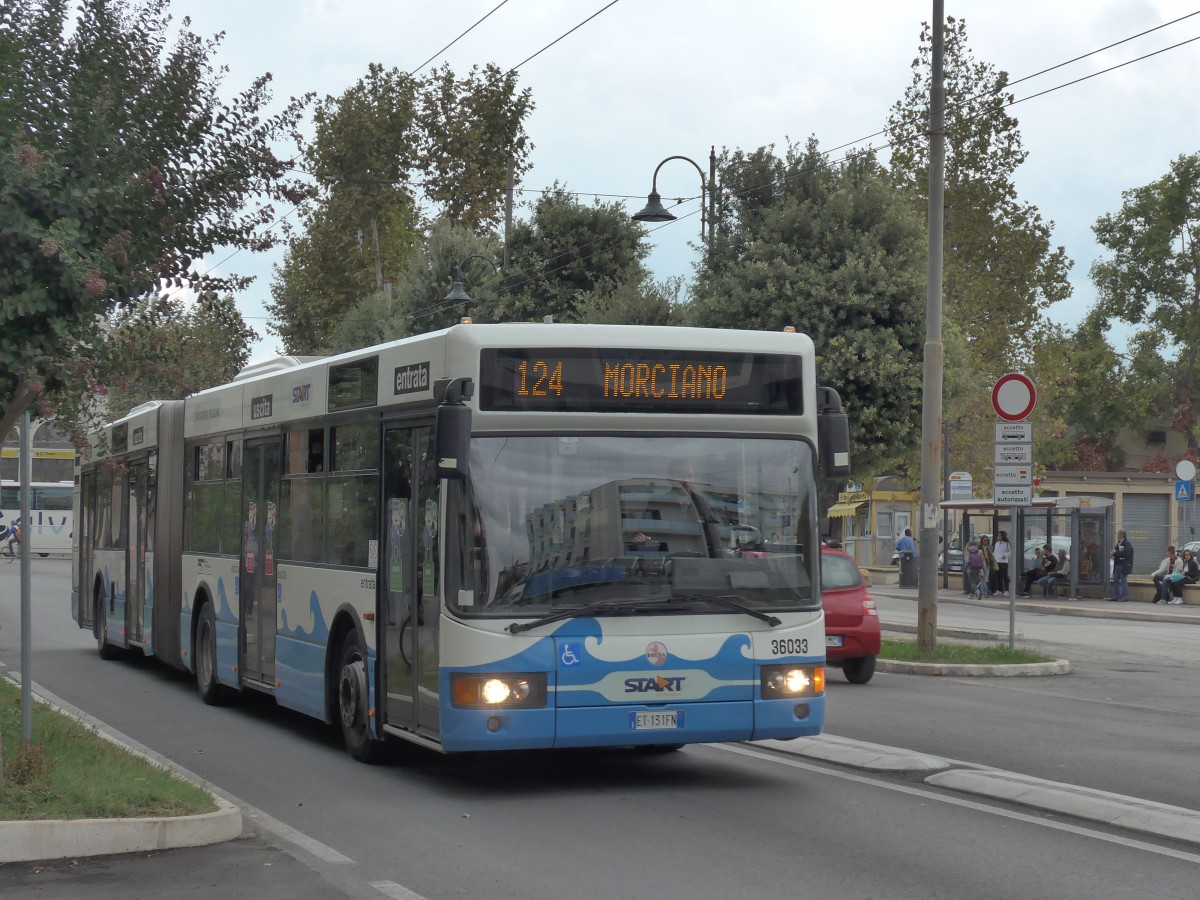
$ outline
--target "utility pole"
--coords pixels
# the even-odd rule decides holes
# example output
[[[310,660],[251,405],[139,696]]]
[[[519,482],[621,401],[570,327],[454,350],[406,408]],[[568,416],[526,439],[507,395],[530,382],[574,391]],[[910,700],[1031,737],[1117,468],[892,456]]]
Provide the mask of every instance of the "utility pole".
[[[919,650],[926,652],[936,649],[937,619],[937,568],[940,485],[938,467],[941,448],[942,388],[944,361],[942,326],[943,205],[944,201],[944,0],[933,0],[928,189],[929,193],[926,328],[923,369],[921,473],[921,512],[917,633]]]

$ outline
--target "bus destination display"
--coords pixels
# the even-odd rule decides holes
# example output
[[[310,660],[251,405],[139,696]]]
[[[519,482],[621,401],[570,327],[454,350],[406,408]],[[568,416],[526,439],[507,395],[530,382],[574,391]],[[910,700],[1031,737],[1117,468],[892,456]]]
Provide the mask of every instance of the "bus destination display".
[[[786,355],[700,351],[611,349],[607,348],[542,348],[535,350],[508,348],[481,350],[480,409],[487,411],[539,411],[704,413],[794,415],[802,413],[800,358]]]

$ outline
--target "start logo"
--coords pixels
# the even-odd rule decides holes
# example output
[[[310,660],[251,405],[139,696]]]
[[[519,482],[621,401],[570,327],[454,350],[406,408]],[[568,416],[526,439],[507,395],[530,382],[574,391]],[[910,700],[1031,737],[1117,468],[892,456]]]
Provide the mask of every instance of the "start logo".
[[[664,644],[655,640],[647,646],[645,653],[645,657],[650,664],[656,666],[664,665],[668,657],[668,651]]]
[[[629,678],[625,680],[625,693],[638,693],[653,692],[657,693],[670,692],[678,693],[682,690],[682,686],[685,679],[683,676],[652,676]]]

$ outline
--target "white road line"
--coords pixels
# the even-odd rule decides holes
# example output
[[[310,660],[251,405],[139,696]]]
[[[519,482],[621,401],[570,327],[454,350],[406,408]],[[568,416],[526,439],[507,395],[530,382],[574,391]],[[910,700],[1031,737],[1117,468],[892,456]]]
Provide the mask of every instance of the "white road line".
[[[391,881],[377,881],[370,884],[386,896],[395,900],[427,900],[423,896],[411,891],[399,884]]]
[[[1176,850],[1087,828],[938,793],[929,789],[894,783],[808,763],[792,758],[769,754],[735,745],[707,744],[708,747],[863,784],[1008,818],[1036,825],[1199,864],[1200,854]]]

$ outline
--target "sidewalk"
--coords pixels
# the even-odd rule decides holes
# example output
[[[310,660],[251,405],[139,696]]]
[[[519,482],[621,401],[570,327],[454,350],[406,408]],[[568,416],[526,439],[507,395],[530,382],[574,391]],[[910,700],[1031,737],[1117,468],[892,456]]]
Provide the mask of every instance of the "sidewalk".
[[[1200,624],[1200,605],[1169,606],[1142,601],[1114,602],[1096,599],[1054,597],[1044,598],[1036,596],[1016,599],[1016,611],[1083,617],[1169,623]],[[939,604],[956,604],[1009,610],[1011,601],[1008,597],[994,597],[981,600],[952,587],[948,589],[938,587],[937,595]],[[914,588],[902,588],[896,585],[869,586],[868,592],[875,596],[918,601],[918,590]]]

